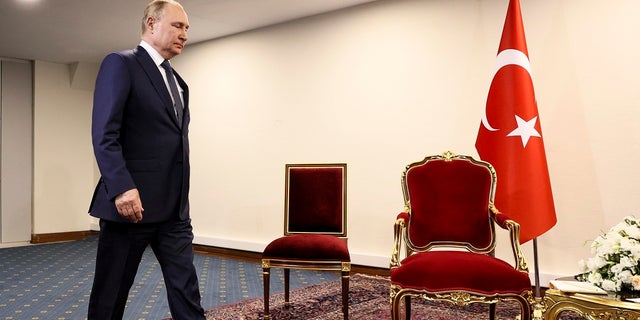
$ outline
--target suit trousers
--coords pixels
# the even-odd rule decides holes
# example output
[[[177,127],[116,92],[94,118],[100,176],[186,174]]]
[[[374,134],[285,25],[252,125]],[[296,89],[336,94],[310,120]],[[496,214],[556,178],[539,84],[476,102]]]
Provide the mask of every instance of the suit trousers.
[[[169,306],[173,319],[178,320],[186,320],[205,319],[203,309],[200,303],[201,298],[198,286],[198,281],[195,268],[193,264],[194,252],[192,244],[193,234],[190,220],[174,220],[158,223],[138,224],[116,222],[100,219],[100,233],[97,253],[95,275],[89,302],[88,315],[89,320],[105,320],[122,319],[130,288],[133,284],[142,255],[147,247],[151,247],[161,267],[166,287]]]

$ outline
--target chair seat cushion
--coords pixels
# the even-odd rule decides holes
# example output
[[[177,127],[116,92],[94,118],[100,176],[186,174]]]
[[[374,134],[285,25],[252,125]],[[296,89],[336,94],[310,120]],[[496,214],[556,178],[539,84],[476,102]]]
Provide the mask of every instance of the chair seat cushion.
[[[526,290],[531,290],[531,283],[528,274],[517,270],[506,262],[490,256],[468,252],[454,251],[432,251],[414,254],[404,259],[399,267],[391,269],[391,282],[403,288],[409,288],[437,292],[457,290],[464,290],[483,294],[510,293],[520,294]]]
[[[333,260],[347,262],[351,261],[346,240],[335,236],[316,234],[298,234],[281,237],[269,243],[263,252],[262,258],[281,259],[327,260]]]

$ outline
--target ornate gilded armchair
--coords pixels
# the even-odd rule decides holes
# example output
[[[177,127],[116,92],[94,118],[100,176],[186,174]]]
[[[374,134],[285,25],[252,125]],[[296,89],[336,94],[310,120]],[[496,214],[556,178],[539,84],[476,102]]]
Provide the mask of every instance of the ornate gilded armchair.
[[[489,163],[476,160],[471,157],[446,152],[442,155],[429,156],[406,167],[402,175],[402,184],[405,208],[397,217],[394,229],[394,245],[391,258],[390,272],[391,284],[390,298],[392,319],[400,320],[402,302],[404,297],[406,319],[411,319],[411,297],[418,297],[433,301],[447,301],[460,306],[475,303],[489,304],[490,319],[495,319],[495,304],[501,301],[516,300],[521,306],[521,319],[530,319],[534,299],[526,262],[519,245],[519,225],[497,210],[493,203],[496,184],[496,172]],[[495,257],[495,224],[509,231],[515,262],[515,267]]]
[[[284,236],[269,243],[263,252],[262,259],[264,286],[264,319],[270,319],[269,306],[270,268],[275,267],[284,268],[285,307],[289,307],[289,286],[290,268],[337,271],[341,273],[342,283],[342,308],[344,319],[348,319],[350,260],[347,242],[346,179],[346,164],[287,164],[285,168],[285,207]]]

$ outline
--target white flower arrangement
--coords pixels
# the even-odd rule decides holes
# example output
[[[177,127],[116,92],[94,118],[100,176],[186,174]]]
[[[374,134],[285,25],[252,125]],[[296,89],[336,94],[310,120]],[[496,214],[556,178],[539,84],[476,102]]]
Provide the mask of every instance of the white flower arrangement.
[[[581,280],[589,282],[607,291],[617,292],[623,290],[640,290],[640,220],[628,215],[620,223],[613,227],[607,232],[597,237],[591,245],[591,252],[594,256],[586,260],[580,260],[578,264],[582,273],[580,276]]]

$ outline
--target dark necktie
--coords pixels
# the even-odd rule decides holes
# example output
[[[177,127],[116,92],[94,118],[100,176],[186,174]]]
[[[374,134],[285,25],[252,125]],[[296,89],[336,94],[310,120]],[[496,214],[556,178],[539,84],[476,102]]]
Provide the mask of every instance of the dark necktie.
[[[182,126],[183,110],[183,106],[180,94],[179,93],[173,72],[172,68],[168,60],[164,60],[160,65],[165,69],[166,73],[167,79],[173,100],[173,104],[175,112],[178,122],[179,126]]]

